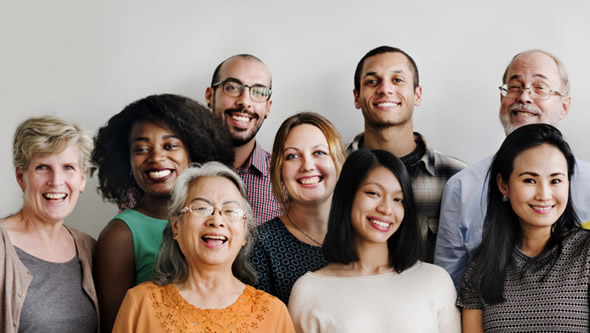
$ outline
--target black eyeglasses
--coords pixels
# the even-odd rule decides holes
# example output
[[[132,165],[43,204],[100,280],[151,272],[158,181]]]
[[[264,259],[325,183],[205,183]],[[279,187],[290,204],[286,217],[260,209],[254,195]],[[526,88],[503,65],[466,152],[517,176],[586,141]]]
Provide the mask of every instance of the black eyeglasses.
[[[240,97],[243,93],[246,86],[248,88],[251,99],[258,102],[262,102],[266,101],[270,98],[271,94],[271,90],[261,85],[257,85],[249,86],[242,83],[234,79],[227,79],[213,84],[212,87],[215,88],[218,86],[222,85],[224,93],[229,96],[236,97]]]

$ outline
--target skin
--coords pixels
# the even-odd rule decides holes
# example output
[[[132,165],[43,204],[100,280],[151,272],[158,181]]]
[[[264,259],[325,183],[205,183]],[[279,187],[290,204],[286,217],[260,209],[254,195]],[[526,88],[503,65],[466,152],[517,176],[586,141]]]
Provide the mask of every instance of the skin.
[[[506,135],[523,125],[535,123],[545,123],[557,126],[560,120],[566,117],[569,111],[571,99],[569,95],[563,97],[555,95],[551,95],[548,100],[538,100],[532,99],[528,90],[523,90],[522,94],[517,98],[503,97],[500,93],[500,119]],[[537,83],[547,85],[550,89],[565,93],[565,89],[560,78],[558,67],[553,59],[540,51],[525,52],[512,61],[508,68],[506,78],[508,84],[529,87]]]
[[[518,217],[523,237],[519,245],[522,251],[528,255],[535,256],[542,251],[550,236],[552,226],[563,213],[567,205],[569,188],[567,163],[563,154],[556,147],[546,144],[531,148],[519,154],[514,160],[514,169],[506,183],[501,176],[497,177],[498,186],[501,192],[508,197],[512,208]]]
[[[206,100],[213,112],[222,117],[229,130],[234,142],[234,150],[236,157],[233,168],[240,168],[250,156],[254,148],[256,135],[270,111],[272,100],[260,102],[252,100],[246,87],[240,97],[234,97],[224,94],[223,87],[219,86],[215,89],[208,87],[205,93]],[[231,77],[248,86],[261,85],[269,88],[271,83],[270,71],[262,62],[251,58],[235,57],[226,61],[220,69],[218,77],[221,82]]]
[[[234,303],[242,293],[245,285],[233,276],[231,267],[245,241],[246,227],[246,219],[232,220],[221,215],[220,211],[216,209],[213,216],[209,217],[195,216],[189,212],[185,213],[171,221],[175,237],[188,265],[188,279],[184,282],[175,284],[184,298],[198,308],[224,308]],[[230,204],[242,207],[243,199],[237,187],[227,178],[216,176],[199,178],[190,185],[184,206],[206,202],[217,208]],[[221,237],[226,240],[209,239],[210,237]]]
[[[136,210],[150,217],[161,219],[167,219],[167,207],[172,189],[177,176],[189,165],[190,161],[187,149],[181,141],[164,125],[151,122],[137,122],[132,127],[129,137],[129,142],[131,170],[138,185],[144,192],[143,202],[138,203]],[[114,323],[118,310],[127,290],[135,286],[135,259],[132,234],[126,224],[120,220],[113,220],[104,228],[99,237],[96,245],[94,261],[95,281],[101,313],[101,331],[110,332]]]
[[[285,214],[281,219],[288,230],[301,241],[310,245],[320,246],[292,225],[291,221],[320,244],[326,235],[329,208],[337,179],[336,167],[332,158],[326,138],[319,128],[310,124],[302,124],[291,129],[285,141],[283,152],[283,164],[281,172],[283,182],[291,201],[288,220]]]
[[[394,271],[390,264],[387,240],[397,231],[404,217],[403,198],[404,198],[400,183],[392,172],[384,167],[379,166],[368,173],[365,179],[361,184],[355,195],[351,212],[352,224],[354,231],[354,241],[359,257],[358,261],[347,265],[339,264],[331,264],[316,272],[321,275],[334,276],[363,276],[374,275]],[[377,220],[381,225],[375,224]]]
[[[355,107],[362,110],[365,121],[365,135],[364,148],[371,149],[384,149],[390,151],[397,156],[405,156],[414,150],[416,146],[413,136],[413,112],[415,106],[419,106],[421,102],[422,90],[421,86],[414,88],[414,73],[406,57],[401,53],[382,53],[366,59],[361,72],[360,91],[353,90]]]
[[[75,244],[72,236],[63,224],[65,218],[71,214],[81,193],[85,188],[87,171],[82,169],[79,150],[75,145],[69,144],[62,151],[46,156],[34,154],[25,170],[16,168],[16,179],[24,194],[23,207],[19,212],[3,220],[3,227],[7,231],[12,243],[26,252],[36,257],[47,261],[60,263],[70,261],[76,254]]]

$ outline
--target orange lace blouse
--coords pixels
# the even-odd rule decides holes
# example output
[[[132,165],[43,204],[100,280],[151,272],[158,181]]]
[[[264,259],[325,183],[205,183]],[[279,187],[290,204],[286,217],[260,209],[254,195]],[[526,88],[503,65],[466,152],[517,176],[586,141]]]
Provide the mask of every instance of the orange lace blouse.
[[[235,332],[296,332],[285,305],[277,298],[265,292],[246,285],[243,294],[239,296],[235,303],[224,309],[200,309],[187,302],[180,294],[177,288],[172,284],[160,286],[150,282],[146,282],[131,289],[127,292],[119,311],[114,325],[113,332]]]

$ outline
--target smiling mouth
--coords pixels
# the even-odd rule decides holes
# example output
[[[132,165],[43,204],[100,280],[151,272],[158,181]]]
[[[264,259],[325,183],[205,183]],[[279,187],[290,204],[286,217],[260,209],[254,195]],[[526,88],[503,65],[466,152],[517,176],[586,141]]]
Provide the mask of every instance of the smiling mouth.
[[[220,246],[226,243],[228,239],[227,237],[218,235],[205,235],[200,238],[204,241],[204,242],[210,245],[215,246]]]
[[[398,105],[401,103],[393,102],[383,102],[379,103],[374,104],[379,107],[393,107]]]
[[[369,221],[374,224],[380,227],[386,229],[387,227],[388,229],[391,224],[392,223],[388,223],[372,219],[369,220]]]
[[[511,112],[512,114],[513,115],[519,117],[533,117],[537,116],[537,114],[526,111],[516,111],[516,110]]]
[[[147,172],[147,175],[150,179],[158,181],[159,180],[163,180],[170,176],[172,172],[173,171],[169,169],[166,169],[162,170],[151,170]]]
[[[553,209],[554,205],[545,205],[541,206],[535,205],[530,205],[530,207],[536,211],[538,213],[547,213],[551,211]]]
[[[64,200],[67,196],[67,194],[65,193],[45,193],[41,195],[46,199],[55,201]]]
[[[322,177],[318,176],[314,176],[312,177],[308,177],[299,179],[298,181],[300,184],[307,185],[311,185],[319,183],[322,179]]]

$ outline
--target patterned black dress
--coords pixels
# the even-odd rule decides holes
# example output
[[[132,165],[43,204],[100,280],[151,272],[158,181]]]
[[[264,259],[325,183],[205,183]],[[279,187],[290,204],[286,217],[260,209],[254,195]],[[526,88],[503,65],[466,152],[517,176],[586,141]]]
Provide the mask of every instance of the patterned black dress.
[[[297,279],[309,271],[313,272],[322,268],[328,264],[320,247],[313,246],[302,242],[289,232],[278,217],[261,225],[256,228],[256,240],[251,255],[251,261],[257,272],[258,281],[255,287],[265,291],[277,297],[287,304],[293,286]]]

